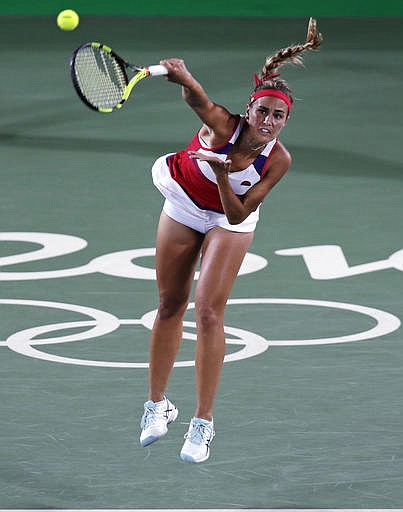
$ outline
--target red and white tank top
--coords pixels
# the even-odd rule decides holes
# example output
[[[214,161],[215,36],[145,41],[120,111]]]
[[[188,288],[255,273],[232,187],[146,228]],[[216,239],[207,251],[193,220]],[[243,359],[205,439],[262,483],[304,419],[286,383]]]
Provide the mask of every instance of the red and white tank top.
[[[219,158],[225,161],[240,133],[245,122],[244,118],[239,115],[239,121],[230,139],[223,146],[211,148],[205,145],[201,139],[199,130],[185,149],[167,157],[167,162],[172,178],[176,181],[199,208],[224,213],[219,193],[215,175],[208,162],[192,159],[188,155],[189,150],[196,151]],[[256,160],[245,169],[228,173],[230,185],[235,194],[241,197],[264,176],[271,153],[278,140],[273,138],[264,148]]]

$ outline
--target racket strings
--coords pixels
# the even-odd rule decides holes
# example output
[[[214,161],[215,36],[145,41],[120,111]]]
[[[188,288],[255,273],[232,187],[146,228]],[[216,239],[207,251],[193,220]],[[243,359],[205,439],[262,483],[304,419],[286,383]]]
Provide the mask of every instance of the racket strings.
[[[114,108],[121,101],[125,91],[127,83],[127,78],[125,73],[118,61],[111,54],[96,47],[88,46],[80,49],[76,56],[74,66],[78,85],[82,93],[88,101],[90,103],[97,108],[107,109]]]

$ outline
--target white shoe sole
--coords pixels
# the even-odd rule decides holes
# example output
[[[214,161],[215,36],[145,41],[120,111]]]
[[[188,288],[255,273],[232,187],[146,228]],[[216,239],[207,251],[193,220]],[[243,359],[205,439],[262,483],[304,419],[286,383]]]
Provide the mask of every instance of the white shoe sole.
[[[194,464],[201,463],[205,461],[209,458],[210,454],[210,449],[207,454],[204,458],[196,460],[191,456],[185,453],[180,452],[180,457],[183,461]]]

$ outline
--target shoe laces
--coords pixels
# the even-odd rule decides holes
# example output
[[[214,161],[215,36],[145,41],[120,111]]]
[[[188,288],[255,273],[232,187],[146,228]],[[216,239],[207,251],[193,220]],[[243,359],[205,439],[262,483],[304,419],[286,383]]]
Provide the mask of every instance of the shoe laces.
[[[196,444],[209,444],[214,436],[214,431],[211,426],[200,423],[193,423],[192,428],[184,435],[185,439],[189,439],[190,442]]]
[[[144,412],[141,423],[142,429],[147,428],[163,418],[167,421],[169,409],[168,410],[168,405],[166,401],[164,401],[163,404],[159,403],[153,403],[144,406]]]
[[[156,406],[146,406],[144,412],[141,423],[141,427],[144,429],[149,427],[149,426],[154,424],[157,420],[157,411],[155,407]]]

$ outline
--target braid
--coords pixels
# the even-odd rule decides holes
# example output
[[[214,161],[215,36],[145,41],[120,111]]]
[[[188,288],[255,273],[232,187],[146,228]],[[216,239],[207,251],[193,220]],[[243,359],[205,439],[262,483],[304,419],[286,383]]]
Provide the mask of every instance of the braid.
[[[262,70],[261,76],[264,80],[265,75],[271,75],[277,72],[280,67],[287,63],[291,63],[299,65],[303,65],[302,53],[309,51],[318,50],[322,41],[322,35],[317,30],[317,24],[315,19],[310,18],[308,26],[306,41],[305,43],[291,46],[280,50],[272,56],[267,58]]]
[[[278,78],[277,70],[285,64],[290,63],[299,65],[303,65],[302,53],[306,51],[311,51],[318,50],[322,42],[322,35],[317,30],[317,24],[315,19],[310,18],[308,26],[307,36],[304,44],[293,45],[280,50],[271,57],[267,57],[259,78],[255,73],[255,84],[254,93],[262,90],[273,89],[281,92],[287,96],[292,104],[293,100],[292,93],[286,81]]]

